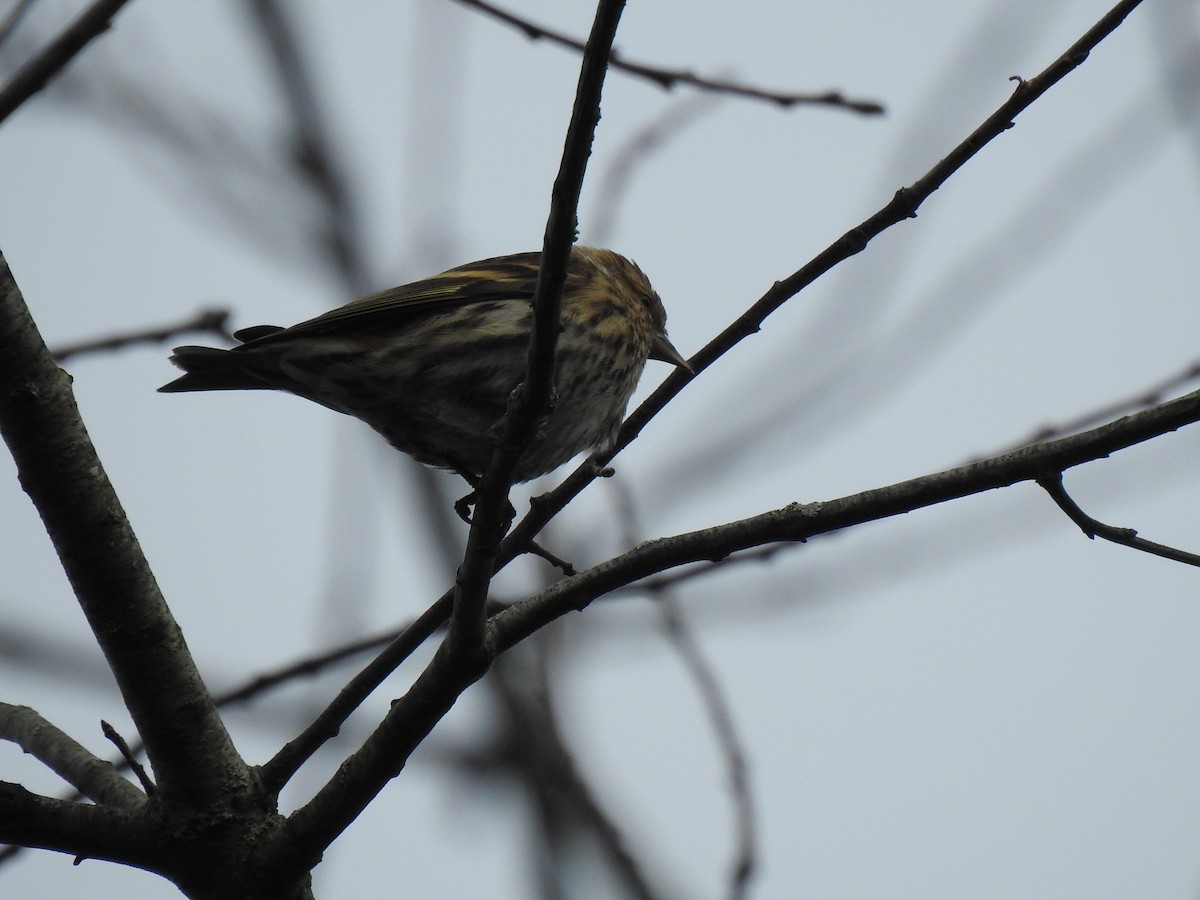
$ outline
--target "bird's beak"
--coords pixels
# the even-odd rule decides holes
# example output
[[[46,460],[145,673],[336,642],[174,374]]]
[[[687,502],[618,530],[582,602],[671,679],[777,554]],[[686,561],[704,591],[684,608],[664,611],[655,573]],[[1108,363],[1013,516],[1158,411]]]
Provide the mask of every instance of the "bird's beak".
[[[690,374],[694,374],[694,370],[690,366],[687,361],[671,343],[664,333],[659,333],[654,336],[649,358],[670,363],[685,370]]]

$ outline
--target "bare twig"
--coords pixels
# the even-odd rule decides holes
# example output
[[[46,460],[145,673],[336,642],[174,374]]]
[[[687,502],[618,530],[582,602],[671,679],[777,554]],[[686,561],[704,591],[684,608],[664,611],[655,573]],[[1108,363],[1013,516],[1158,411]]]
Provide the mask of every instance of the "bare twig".
[[[542,559],[554,567],[558,569],[565,575],[571,575],[577,572],[574,566],[570,561],[558,556],[551,551],[536,542],[532,542],[529,548],[529,553]]]
[[[197,312],[192,318],[179,323],[104,337],[62,346],[51,351],[57,362],[62,363],[70,358],[91,353],[120,350],[132,345],[144,343],[160,343],[174,339],[184,334],[208,333],[232,342],[233,338],[228,326],[229,309],[205,309]]]
[[[1084,533],[1090,539],[1098,538],[1170,560],[1194,566],[1200,566],[1200,555],[1139,538],[1136,529],[1111,526],[1090,517],[1070,496],[1063,485],[1062,474],[1058,473],[1041,477],[1036,481],[1050,496],[1063,511]]]
[[[147,796],[153,796],[156,791],[156,787],[143,766],[138,762],[134,753],[126,741],[108,721],[101,720],[102,733],[118,750],[127,768],[134,772]]]
[[[215,699],[219,708],[249,700],[276,687],[301,677],[315,675],[339,663],[389,644],[397,639],[404,631],[390,630],[383,634],[371,636],[342,644],[315,655],[258,675],[238,687],[217,695]]]
[[[742,84],[729,79],[703,77],[689,71],[675,70],[624,60],[615,49],[611,58],[611,68],[650,80],[667,91],[678,85],[685,85],[701,90],[769,102],[787,109],[799,105],[820,105],[831,106],[862,114],[881,114],[886,110],[878,101],[845,98],[839,91],[808,93],[779,92]],[[485,0],[456,0],[461,4],[478,10],[521,31],[532,40],[545,39],[560,46],[579,51],[584,49],[583,42],[506,11]]]
[[[19,70],[0,91],[0,122],[2,122],[27,100],[39,91],[75,58],[90,42],[108,29],[112,19],[128,0],[97,0],[34,58]]]

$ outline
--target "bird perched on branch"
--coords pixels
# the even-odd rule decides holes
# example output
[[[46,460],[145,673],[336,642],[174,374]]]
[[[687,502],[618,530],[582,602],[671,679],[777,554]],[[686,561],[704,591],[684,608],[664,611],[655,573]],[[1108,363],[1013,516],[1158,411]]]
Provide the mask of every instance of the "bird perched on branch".
[[[364,421],[397,448],[423,463],[456,471],[474,486],[488,464],[510,397],[524,379],[540,253],[523,253],[478,261],[361,299],[291,327],[255,326],[234,333],[243,344],[228,350],[195,346],[176,347],[170,361],[187,373],[159,389],[164,392],[261,389],[283,390]],[[667,337],[664,305],[636,264],[609,250],[577,246],[572,249],[561,304],[562,331],[557,342],[554,383],[556,403],[519,458],[513,478],[521,483],[553,470],[583,450],[611,450],[628,403],[648,358],[689,367]]]

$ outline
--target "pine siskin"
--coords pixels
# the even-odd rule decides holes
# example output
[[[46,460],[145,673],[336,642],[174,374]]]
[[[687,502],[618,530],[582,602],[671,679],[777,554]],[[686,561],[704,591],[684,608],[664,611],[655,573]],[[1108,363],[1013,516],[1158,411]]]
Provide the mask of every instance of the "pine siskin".
[[[474,485],[487,465],[510,395],[524,377],[540,253],[523,253],[466,264],[426,279],[372,295],[291,327],[256,326],[235,333],[242,344],[229,350],[194,346],[177,347],[170,360],[187,373],[159,389],[164,392],[251,389],[281,389],[363,420],[399,449],[423,463],[456,471]],[[518,462],[514,477],[520,483],[551,471],[583,450],[612,448],[629,399],[649,357],[687,368],[687,363],[665,336],[666,312],[643,272],[629,260],[608,250],[577,246],[572,249],[561,305],[562,330],[556,347],[555,405]]]

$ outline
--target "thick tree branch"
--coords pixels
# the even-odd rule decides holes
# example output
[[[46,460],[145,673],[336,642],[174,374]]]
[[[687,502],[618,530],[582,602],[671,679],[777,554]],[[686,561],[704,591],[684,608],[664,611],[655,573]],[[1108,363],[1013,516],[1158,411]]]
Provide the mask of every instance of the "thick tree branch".
[[[23,488],[37,507],[83,611],[117,681],[128,708],[146,746],[164,796],[188,805],[207,805],[231,794],[231,788],[249,791],[249,773],[236,752],[190,655],[80,418],[67,374],[56,366],[32,320],[6,262],[0,254],[0,430],[14,458]]]
[[[32,60],[20,69],[0,91],[0,123],[43,87],[75,58],[90,42],[108,29],[112,19],[128,0],[97,0]]]
[[[104,859],[150,869],[153,859],[153,849],[149,831],[142,826],[140,818],[128,810],[50,798],[31,793],[22,786],[0,781],[0,842],[67,853],[82,858]]]

